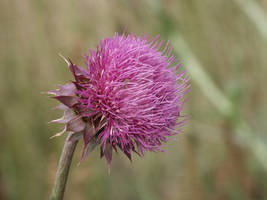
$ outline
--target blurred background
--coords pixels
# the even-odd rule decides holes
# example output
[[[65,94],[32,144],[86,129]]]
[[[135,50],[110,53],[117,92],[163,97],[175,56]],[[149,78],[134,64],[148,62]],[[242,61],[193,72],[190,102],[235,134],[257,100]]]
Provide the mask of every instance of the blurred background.
[[[46,123],[62,115],[59,111],[51,110],[58,103],[41,92],[57,88],[57,84],[63,84],[73,78],[58,53],[71,58],[75,64],[84,65],[83,54],[96,46],[101,39],[112,36],[116,32],[122,33],[123,28],[127,26],[127,32],[133,32],[137,35],[147,32],[151,37],[161,34],[160,39],[169,40],[177,56],[181,59],[191,78],[192,87],[184,114],[189,116],[190,120],[176,140],[168,143],[167,153],[147,153],[143,159],[135,156],[131,164],[123,154],[115,154],[109,176],[105,160],[99,160],[99,148],[81,164],[77,166],[81,153],[81,141],[75,153],[65,197],[66,200],[106,199],[115,200],[226,200],[258,200],[267,199],[267,107],[266,103],[267,69],[267,0],[105,0],[68,0],[64,1],[46,0],[0,0],[0,7],[0,185],[0,200],[27,200],[48,199],[53,183],[57,164],[66,135],[50,140],[49,137],[60,131],[63,126]]]

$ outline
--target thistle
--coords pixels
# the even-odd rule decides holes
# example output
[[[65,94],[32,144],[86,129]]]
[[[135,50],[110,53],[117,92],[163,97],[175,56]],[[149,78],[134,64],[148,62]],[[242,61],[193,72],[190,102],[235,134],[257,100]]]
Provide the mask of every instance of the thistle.
[[[64,116],[61,118],[53,121],[53,122],[66,124],[64,130],[55,136],[61,135],[65,131],[71,132],[68,141],[76,141],[83,138],[84,147],[81,160],[88,156],[96,146],[100,146],[100,156],[106,158],[109,168],[112,160],[112,152],[120,150],[131,160],[133,152],[142,157],[146,151],[163,151],[162,146],[166,142],[174,135],[180,132],[180,128],[184,123],[185,119],[181,114],[184,102],[184,96],[189,89],[188,78],[185,71],[178,70],[181,65],[175,56],[171,56],[171,49],[168,44],[163,46],[163,41],[158,41],[158,36],[150,40],[145,34],[137,38],[132,34],[126,36],[124,33],[121,35],[116,34],[111,38],[105,38],[95,50],[90,50],[89,55],[85,55],[87,63],[86,69],[74,64],[69,60],[66,61],[74,78],[72,82],[64,85],[60,85],[58,90],[50,91],[50,94],[55,94],[54,98],[60,102],[58,109],[64,110]]]

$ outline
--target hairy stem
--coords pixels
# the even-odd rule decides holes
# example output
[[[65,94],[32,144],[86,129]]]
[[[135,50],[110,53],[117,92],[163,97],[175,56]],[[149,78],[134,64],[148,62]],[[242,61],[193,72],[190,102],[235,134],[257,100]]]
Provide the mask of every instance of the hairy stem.
[[[66,139],[60,158],[56,174],[54,185],[51,196],[50,195],[50,200],[62,200],[64,195],[65,188],[72,159],[78,141],[71,141],[69,140],[70,134]]]

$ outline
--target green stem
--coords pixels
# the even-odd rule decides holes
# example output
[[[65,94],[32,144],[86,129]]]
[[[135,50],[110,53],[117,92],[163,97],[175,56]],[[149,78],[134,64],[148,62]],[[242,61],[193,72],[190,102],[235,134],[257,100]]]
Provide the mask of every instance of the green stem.
[[[70,134],[66,139],[63,149],[62,154],[61,154],[57,170],[54,185],[51,196],[50,195],[50,200],[62,200],[64,195],[65,188],[72,159],[78,141],[69,141]]]

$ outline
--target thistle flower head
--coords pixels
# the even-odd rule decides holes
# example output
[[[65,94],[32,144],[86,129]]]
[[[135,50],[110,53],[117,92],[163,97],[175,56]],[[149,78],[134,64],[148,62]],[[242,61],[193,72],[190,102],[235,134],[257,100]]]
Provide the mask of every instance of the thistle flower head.
[[[162,151],[162,144],[166,142],[171,136],[180,132],[180,126],[183,125],[184,117],[181,121],[181,111],[183,110],[184,96],[189,88],[188,79],[184,71],[178,70],[180,64],[176,58],[171,55],[171,49],[167,44],[163,46],[163,41],[158,41],[158,36],[152,39],[145,36],[136,37],[132,34],[127,36],[115,34],[112,38],[105,38],[95,50],[90,50],[89,55],[85,55],[87,63],[87,68],[85,69],[74,64],[70,61],[67,62],[74,77],[74,81],[64,85],[60,85],[58,89],[50,92],[61,104],[56,108],[64,110],[64,116],[52,122],[64,123],[65,127],[64,131],[69,131],[73,133],[71,139],[75,140],[83,137],[84,143],[83,159],[92,151],[95,146],[100,145],[101,158],[104,155],[109,166],[112,158],[112,151],[120,149],[131,161],[132,151],[143,157],[145,151]],[[179,130],[174,130],[177,126]]]

